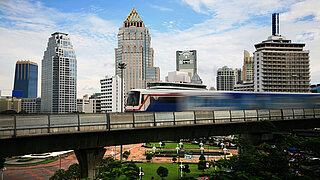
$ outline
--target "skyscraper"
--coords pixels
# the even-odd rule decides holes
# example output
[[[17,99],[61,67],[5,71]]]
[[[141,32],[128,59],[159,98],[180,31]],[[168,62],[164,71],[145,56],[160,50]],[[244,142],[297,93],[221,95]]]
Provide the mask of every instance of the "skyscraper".
[[[278,34],[279,30],[279,22],[278,24],[279,15],[273,13],[272,18],[272,35],[267,40],[260,42],[262,43],[255,44],[256,51],[254,53],[254,88],[255,92],[309,92],[310,86],[309,51],[303,49],[305,45],[304,43],[292,43],[291,40],[286,40],[285,37]]]
[[[50,37],[46,51],[44,52],[44,56],[42,62],[42,70],[41,103],[41,113],[52,113],[57,114],[64,113],[68,113],[76,111],[76,97],[77,93],[76,88],[77,84],[77,64],[75,52],[72,45],[68,34],[58,32],[54,32]]]
[[[244,50],[244,60],[242,70],[242,81],[253,81],[254,71],[254,61],[253,57],[251,57],[248,51]]]
[[[160,76],[160,71],[158,67],[154,67],[153,64],[154,51],[151,47],[151,39],[148,28],[146,28],[143,21],[134,7],[128,16],[123,23],[123,27],[119,28],[118,39],[118,46],[115,50],[115,61],[116,67],[115,71],[118,76],[123,77],[124,81],[125,85],[125,95],[130,89],[137,88],[146,88],[147,82],[158,81]],[[126,63],[127,65],[126,69],[123,70],[123,76],[122,76],[121,71],[118,67],[118,63]]]
[[[15,71],[14,90],[21,91],[23,91],[23,98],[35,98],[37,97],[38,79],[38,64],[30,61],[17,61],[16,64]]]
[[[220,91],[233,91],[235,78],[234,73],[235,71],[231,68],[226,67],[228,66],[223,66],[223,67],[218,69],[217,73],[217,77],[216,81],[217,85],[217,90]]]
[[[187,50],[185,51],[176,51],[176,69],[177,71],[186,72],[189,74],[191,81],[191,83],[202,84],[202,81],[197,73],[197,54],[196,50]]]

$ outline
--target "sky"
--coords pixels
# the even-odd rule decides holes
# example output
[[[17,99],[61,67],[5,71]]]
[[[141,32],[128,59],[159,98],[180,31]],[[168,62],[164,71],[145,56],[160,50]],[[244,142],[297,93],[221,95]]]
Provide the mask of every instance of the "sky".
[[[268,38],[271,34],[271,15],[276,12],[280,14],[280,34],[295,42],[306,43],[305,49],[310,51],[310,62],[311,84],[320,83],[320,0],[314,0],[177,0],[121,0],[115,1],[105,0],[0,0],[0,88],[2,95],[10,95],[13,87],[15,62],[19,60],[29,60],[39,64],[38,96],[40,96],[41,80],[41,63],[50,35],[55,32],[69,33],[77,58],[77,84],[78,98],[86,94],[90,95],[100,91],[100,79],[106,76],[113,76],[115,72],[114,67],[115,58],[114,49],[117,45],[117,32],[134,6],[151,34],[151,43],[155,53],[154,58],[154,65],[160,68],[160,79],[164,80],[168,72],[175,71],[175,51],[180,50],[197,50],[198,72],[199,76],[208,87],[216,87],[216,77],[217,69],[225,65],[232,68],[241,68],[243,64],[243,51],[248,50],[251,56],[255,50],[254,45]]]

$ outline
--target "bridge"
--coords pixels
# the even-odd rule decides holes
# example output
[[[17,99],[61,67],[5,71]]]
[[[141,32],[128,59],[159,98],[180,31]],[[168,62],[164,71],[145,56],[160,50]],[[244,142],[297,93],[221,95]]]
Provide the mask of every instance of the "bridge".
[[[0,154],[1,158],[34,153],[40,153],[65,150],[74,150],[80,165],[81,173],[81,177],[93,177],[93,170],[96,165],[102,158],[105,152],[104,146],[129,144],[167,140],[174,140],[213,136],[217,136],[235,134],[243,134],[247,138],[253,141],[258,141],[264,138],[263,135],[272,132],[286,132],[297,129],[315,128],[320,127],[320,109],[263,109],[259,110],[233,110],[170,112],[128,113],[86,114],[41,115],[26,115],[0,116]]]

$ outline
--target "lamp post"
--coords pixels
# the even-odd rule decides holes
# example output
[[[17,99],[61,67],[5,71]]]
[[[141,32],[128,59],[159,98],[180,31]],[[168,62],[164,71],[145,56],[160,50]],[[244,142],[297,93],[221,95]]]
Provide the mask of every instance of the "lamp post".
[[[123,98],[124,94],[123,89],[124,81],[123,70],[126,68],[127,64],[123,62],[122,63],[118,63],[118,68],[121,69],[121,97],[120,95],[121,99],[121,112],[123,112],[123,106],[124,108],[123,101],[124,101]],[[120,145],[120,163],[122,160],[122,145]]]
[[[179,149],[178,144],[176,148],[177,152],[177,156],[180,157],[179,154],[180,147]]]
[[[160,141],[159,143],[160,147],[160,151],[161,149],[162,142]]]
[[[181,165],[179,167],[181,175],[181,179],[182,177],[183,168],[184,168],[186,167],[182,164],[182,160],[181,162]]]
[[[224,156],[225,160],[226,158],[226,154],[227,148],[223,148]]]
[[[153,149],[153,154],[155,154],[156,146],[155,148],[155,144],[152,149]]]
[[[183,143],[181,142],[181,138],[180,141],[180,143],[179,144],[181,149],[183,147]]]
[[[8,168],[4,167],[1,169],[2,175],[1,176],[1,180],[4,180],[4,171],[8,170],[6,169]]]
[[[200,148],[201,154],[203,154],[204,148],[201,146]]]
[[[144,172],[143,172],[141,167],[139,167],[139,180],[142,180],[142,176],[144,176]]]

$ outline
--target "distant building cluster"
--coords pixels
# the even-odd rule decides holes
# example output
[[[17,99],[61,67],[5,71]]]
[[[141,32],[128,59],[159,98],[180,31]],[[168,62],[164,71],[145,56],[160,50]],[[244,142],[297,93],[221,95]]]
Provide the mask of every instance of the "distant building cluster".
[[[148,29],[145,24],[134,7],[119,29],[118,36],[118,44],[115,50],[115,75],[103,77],[100,81],[101,92],[90,95],[87,94],[77,100],[77,61],[74,48],[68,34],[59,32],[51,33],[42,61],[41,72],[41,99],[38,95],[38,64],[29,60],[16,62],[14,80],[14,85],[11,97],[0,97],[0,111],[14,111],[18,112],[58,114],[78,112],[79,113],[98,113],[123,112],[125,107],[126,95],[131,89],[144,89],[169,84],[174,87],[206,87],[198,74],[197,61],[197,50],[176,50],[176,71],[169,72],[165,79],[166,83],[160,82],[160,67],[154,67],[154,51],[151,45],[151,37]],[[227,91],[270,92],[294,92],[305,93],[309,92],[320,93],[319,84],[310,86],[310,72],[309,51],[304,49],[305,43],[294,43],[280,35],[279,14],[275,12],[272,16],[272,34],[268,39],[254,45],[256,49],[252,56],[244,49],[243,64],[242,68],[232,68],[225,65],[217,70],[216,83],[216,90],[213,86],[210,90]]]
[[[241,91],[264,92],[290,92],[305,93],[310,92],[310,74],[309,51],[303,49],[306,44],[300,43],[292,43],[291,40],[286,40],[286,37],[280,35],[279,26],[279,14],[275,12],[272,16],[272,35],[266,40],[254,45],[256,49],[252,58],[247,50],[244,51],[244,61],[241,74],[241,81],[236,81],[238,74],[234,73],[234,77],[232,77],[232,69],[225,67],[219,69],[217,73],[217,90],[230,91]],[[236,82],[232,88],[232,81]]]

